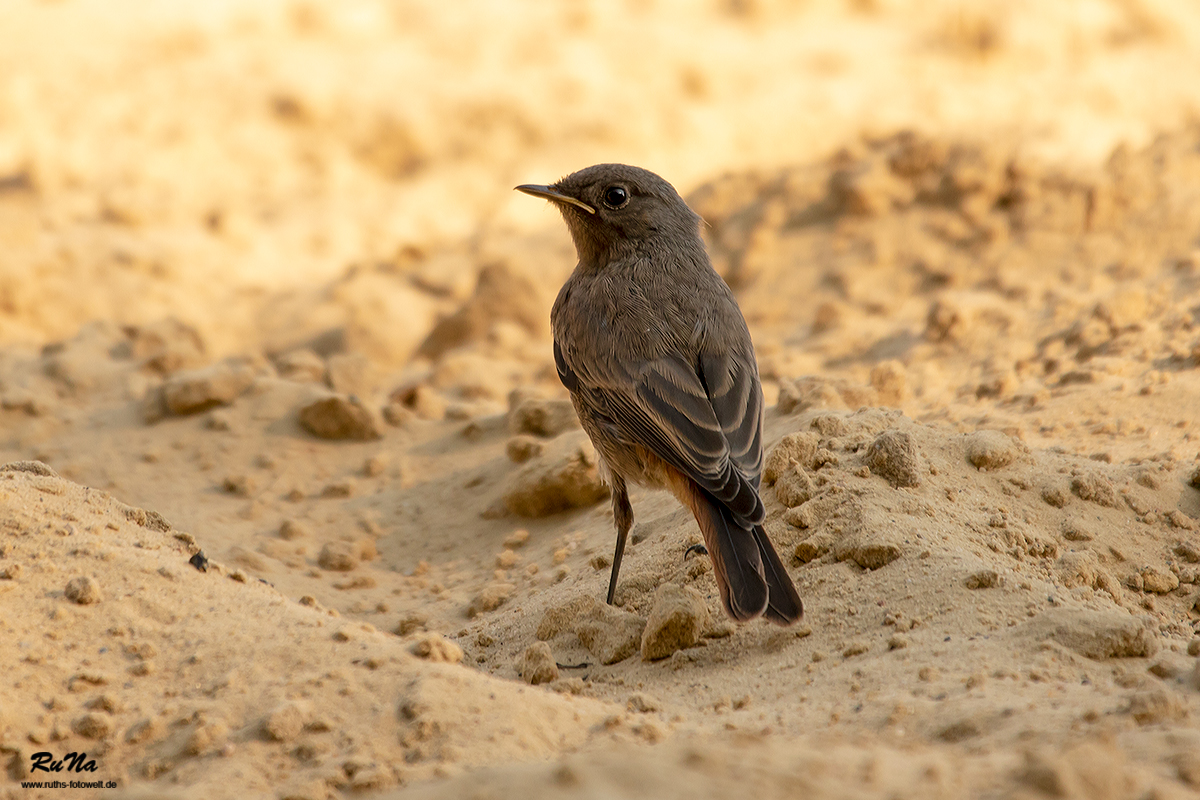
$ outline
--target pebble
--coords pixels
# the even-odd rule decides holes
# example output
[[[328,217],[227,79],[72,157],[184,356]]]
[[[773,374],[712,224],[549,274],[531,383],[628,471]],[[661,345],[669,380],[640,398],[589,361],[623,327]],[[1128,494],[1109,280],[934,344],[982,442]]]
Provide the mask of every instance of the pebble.
[[[524,529],[516,529],[505,538],[503,542],[504,547],[511,549],[519,548],[523,546],[528,542],[530,535],[528,530]]]
[[[994,430],[981,430],[968,435],[966,439],[966,452],[968,460],[978,469],[994,470],[1006,466],[1019,457],[1022,451],[1010,436],[1002,432]]]
[[[872,472],[886,478],[894,487],[917,487],[921,481],[921,461],[914,442],[908,433],[896,430],[886,430],[877,437],[867,449],[866,460]]]
[[[648,622],[638,615],[605,604],[595,603],[574,620],[574,629],[584,647],[604,665],[620,662],[637,652]]]
[[[564,399],[552,400],[529,397],[517,398],[508,414],[507,420],[509,431],[515,435],[527,434],[544,438],[553,438],[566,431],[579,428],[580,424],[572,402]]]
[[[483,588],[472,600],[469,604],[466,613],[469,618],[473,618],[482,613],[492,611],[498,608],[510,598],[515,587],[511,583],[493,582]]]
[[[1077,496],[1084,500],[1096,503],[1100,505],[1115,508],[1120,506],[1120,502],[1114,486],[1106,477],[1096,474],[1087,474],[1074,477],[1071,483],[1071,491]]]
[[[1051,608],[1044,611],[1027,624],[1028,628],[1037,638],[1050,639],[1086,657],[1094,659],[1150,657],[1159,651],[1159,643],[1156,635],[1139,620],[1124,611],[1056,608]]]
[[[984,569],[971,574],[965,579],[964,584],[968,589],[978,589],[995,588],[1003,584],[1002,576],[996,570],[988,569]]]
[[[703,597],[691,587],[665,583],[656,590],[652,609],[641,639],[642,658],[646,661],[658,660],[670,656],[677,651],[693,646],[698,642],[710,616]]]
[[[512,463],[525,463],[531,459],[541,455],[544,450],[544,445],[542,441],[531,436],[521,435],[510,438],[506,443],[506,454]]]
[[[784,507],[790,510],[801,506],[811,500],[816,490],[815,484],[805,468],[797,463],[782,472],[774,483],[774,490],[776,498]],[[789,524],[795,524],[789,520]]]
[[[600,477],[596,453],[586,435],[581,432],[559,437],[549,444],[542,456],[532,460],[513,478],[504,494],[504,504],[509,511],[519,516],[537,518],[572,509],[592,505],[608,496],[609,488]]]
[[[67,583],[64,592],[65,596],[74,603],[81,605],[88,605],[98,603],[104,598],[100,583],[92,577],[86,576],[81,576],[72,579]]]
[[[279,376],[287,380],[304,383],[317,383],[325,381],[326,371],[325,363],[318,354],[307,348],[303,348],[287,352],[274,360]]]
[[[772,485],[786,472],[794,461],[803,466],[810,467],[819,445],[819,437],[817,433],[810,431],[787,434],[771,450],[764,461],[763,482],[767,485]]]
[[[84,738],[94,740],[104,739],[111,735],[113,728],[113,722],[112,717],[104,713],[88,713],[77,719],[72,724],[72,730]]]
[[[424,630],[428,620],[427,616],[416,612],[413,612],[406,615],[399,620],[394,631],[398,636],[405,636],[416,631]]]
[[[590,595],[581,595],[563,604],[551,607],[545,611],[536,631],[537,638],[544,641],[554,638],[566,632],[574,631],[577,619],[583,614],[599,605],[598,601]]]
[[[1187,715],[1187,710],[1177,693],[1163,688],[1155,688],[1138,692],[1131,697],[1129,711],[1134,720],[1140,725],[1148,725],[1180,719]]]
[[[255,371],[249,364],[238,360],[227,360],[201,369],[178,372],[167,379],[161,387],[163,404],[168,412],[178,415],[198,413],[218,405],[228,405],[247,390],[254,381]]]
[[[337,440],[346,439],[364,441],[382,438],[384,425],[378,414],[355,396],[334,395],[317,400],[302,408],[299,413],[299,420],[302,426],[312,434],[321,438]]]
[[[272,709],[263,720],[263,732],[272,740],[282,742],[289,742],[295,740],[301,733],[309,715],[308,708],[295,701],[288,701]]]
[[[356,568],[359,559],[355,547],[350,542],[327,542],[322,548],[318,556],[318,564],[322,569],[340,572],[347,572]]]
[[[409,648],[410,652],[419,658],[435,662],[450,663],[454,664],[462,661],[464,653],[460,646],[441,635],[435,632],[425,632],[419,634]]]
[[[661,710],[661,702],[654,696],[641,692],[636,692],[628,698],[626,706],[629,711],[635,713],[652,713]]]
[[[524,652],[518,670],[521,677],[525,682],[531,685],[538,685],[555,681],[559,676],[559,671],[549,644],[544,641],[539,641],[529,646]]]

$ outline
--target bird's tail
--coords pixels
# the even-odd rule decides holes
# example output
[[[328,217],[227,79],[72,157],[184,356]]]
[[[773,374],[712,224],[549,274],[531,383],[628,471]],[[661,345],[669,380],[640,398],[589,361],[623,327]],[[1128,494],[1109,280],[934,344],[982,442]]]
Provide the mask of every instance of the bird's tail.
[[[739,622],[753,619],[761,615],[778,624],[788,625],[802,617],[802,604],[795,587],[761,525],[748,528],[738,521],[726,507],[689,479],[679,476],[682,480],[672,481],[675,493],[692,511],[699,525],[711,558],[722,602],[729,616]]]
[[[783,626],[790,625],[803,617],[803,605],[793,581],[788,574],[780,558],[766,534],[762,525],[756,525],[752,532],[759,549],[764,568],[764,575],[769,591],[769,603],[763,615],[770,621]]]

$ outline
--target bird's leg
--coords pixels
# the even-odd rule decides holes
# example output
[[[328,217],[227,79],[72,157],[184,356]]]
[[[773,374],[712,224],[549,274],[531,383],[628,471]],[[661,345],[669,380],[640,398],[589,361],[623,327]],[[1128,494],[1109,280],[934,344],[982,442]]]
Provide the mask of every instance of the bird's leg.
[[[617,537],[606,603],[612,606],[614,599],[616,585],[628,534],[633,522],[633,513],[624,481],[621,477],[614,474],[612,478],[612,501],[615,525]]]

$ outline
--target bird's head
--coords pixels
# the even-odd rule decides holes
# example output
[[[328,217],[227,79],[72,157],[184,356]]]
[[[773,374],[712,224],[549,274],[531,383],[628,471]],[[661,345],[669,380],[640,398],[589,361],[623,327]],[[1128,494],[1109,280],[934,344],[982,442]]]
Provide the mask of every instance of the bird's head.
[[[621,164],[600,164],[580,170],[550,185],[525,184],[514,188],[519,191],[554,202],[562,213],[575,243],[581,262],[603,264],[610,260],[657,243],[677,247],[698,244],[699,216],[689,208],[671,184],[648,170]]]

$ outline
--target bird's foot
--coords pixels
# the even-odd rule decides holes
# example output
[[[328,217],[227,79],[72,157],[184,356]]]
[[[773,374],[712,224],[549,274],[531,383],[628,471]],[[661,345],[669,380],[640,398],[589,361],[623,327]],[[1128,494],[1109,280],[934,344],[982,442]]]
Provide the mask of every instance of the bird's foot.
[[[704,544],[693,544],[686,549],[684,555],[684,560],[687,560],[692,554],[701,555],[708,555],[708,551]]]

